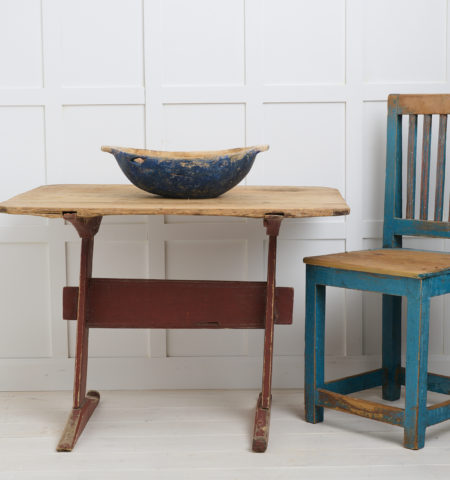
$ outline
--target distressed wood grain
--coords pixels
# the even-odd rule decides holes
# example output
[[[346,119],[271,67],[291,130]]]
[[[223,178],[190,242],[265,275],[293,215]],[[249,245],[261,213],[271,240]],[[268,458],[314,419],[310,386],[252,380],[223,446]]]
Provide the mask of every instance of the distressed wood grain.
[[[346,215],[351,211],[337,189],[324,187],[250,186],[238,186],[218,198],[210,199],[168,199],[147,193],[132,185],[47,185],[27,192],[0,204],[0,212],[13,214],[34,215],[49,217],[61,217],[66,213],[73,213],[80,217],[91,217],[109,215],[206,215],[263,218],[268,214],[280,214],[286,218]]]
[[[445,180],[446,154],[446,144],[447,122],[447,115],[440,115],[438,141],[438,155],[436,169],[436,179],[435,202],[435,208],[434,221],[442,221],[443,215],[444,194]]]
[[[401,94],[403,95],[393,94],[389,96],[388,101],[389,105],[396,103],[399,114],[403,115],[410,114],[450,114],[450,96],[447,94]]]
[[[416,174],[416,159],[417,137],[417,115],[413,114],[409,116],[408,146],[407,157],[407,191],[406,214],[406,218],[414,218],[415,208]]]
[[[368,250],[348,252],[303,258],[306,264],[326,267],[331,268],[386,275],[407,277],[414,278],[420,278],[427,275],[431,275],[450,269],[450,253],[400,249],[378,249],[374,250]]]
[[[420,220],[427,220],[428,218],[429,191],[430,171],[431,134],[432,115],[424,115],[423,133],[422,154],[421,185],[420,200]]]
[[[350,397],[337,393],[328,391],[324,389],[318,389],[318,402],[321,406],[375,420],[400,426],[403,426],[404,412],[401,408],[384,405],[376,402]]]

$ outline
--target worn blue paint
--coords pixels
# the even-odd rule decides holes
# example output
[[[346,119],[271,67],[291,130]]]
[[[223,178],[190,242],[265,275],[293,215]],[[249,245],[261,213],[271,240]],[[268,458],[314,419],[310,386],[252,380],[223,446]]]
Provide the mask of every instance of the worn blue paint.
[[[165,197],[189,199],[200,198],[214,198],[224,193],[236,185],[248,174],[258,153],[268,149],[264,147],[252,147],[235,151],[211,152],[200,152],[195,156],[178,155],[175,153],[170,157],[162,152],[125,149],[113,147],[102,147],[103,150],[113,154],[123,172],[130,181],[139,188],[148,192]]]
[[[364,402],[357,408],[345,404],[344,397],[330,397],[332,391],[335,395],[351,393],[378,385],[383,385],[383,398],[387,400],[399,399],[400,385],[405,385],[406,394],[405,411],[400,414],[384,409],[381,420],[404,427],[404,447],[418,449],[424,447],[426,427],[450,418],[450,401],[426,408],[427,390],[450,394],[450,378],[427,373],[430,297],[450,293],[450,269],[413,278],[378,274],[307,265],[306,274],[305,389],[305,412],[306,420],[314,423],[321,406],[340,409],[371,418],[370,412],[364,409]],[[382,369],[323,384],[323,356],[324,332],[325,292],[317,295],[326,286],[331,286],[383,293]],[[450,238],[450,222],[445,222],[402,218],[402,112],[398,109],[399,95],[389,95],[388,107],[387,143],[383,248],[402,248],[402,235],[411,235]],[[401,339],[401,297],[406,297],[407,303],[406,366],[403,370],[400,363]],[[426,216],[427,203],[424,199],[421,206],[422,216]],[[328,400],[319,402],[320,395]],[[426,148],[426,158],[430,154]],[[330,392],[327,398],[324,392]]]
[[[450,293],[450,273],[447,271],[442,273],[442,275],[438,275],[428,278],[426,283],[429,287],[429,293],[430,297],[443,295],[449,293]]]
[[[442,221],[443,213],[444,190],[445,182],[446,154],[446,143],[447,121],[447,115],[440,115],[438,141],[438,158],[436,170],[436,181],[435,204],[435,208],[434,221]]]
[[[419,449],[424,446],[427,415],[426,411],[427,391],[427,370],[428,348],[430,298],[424,295],[420,284],[415,294],[407,297],[407,339],[405,379],[405,413],[404,436],[404,446],[411,449]]]
[[[417,142],[417,115],[413,114],[409,116],[408,146],[407,173],[407,201],[406,218],[414,218],[415,208],[416,178],[416,164]]]
[[[345,395],[367,389],[373,388],[383,384],[385,380],[387,372],[382,368],[375,370],[328,382],[325,383],[323,388],[329,391]]]
[[[447,222],[441,222],[410,219],[403,219],[395,218],[390,220],[388,227],[386,227],[386,222],[384,228],[389,228],[398,235],[411,235],[446,238],[450,238],[450,224]]]
[[[428,390],[434,392],[443,394],[450,395],[450,377],[442,375],[432,373],[428,373],[427,386]],[[403,367],[400,372],[399,380],[402,385],[405,385],[405,370]]]
[[[408,278],[378,274],[367,274],[363,272],[347,270],[343,270],[326,267],[307,265],[312,268],[308,271],[313,271],[319,285],[327,285],[336,287],[366,291],[372,291],[402,296],[407,294],[415,288],[416,283],[421,280],[414,278]]]
[[[430,164],[431,142],[431,137],[432,115],[424,115],[423,131],[422,154],[421,186],[420,199],[420,219],[425,220],[428,218],[429,190]]]
[[[384,215],[383,242],[383,248],[402,247],[402,238],[393,229],[391,223],[394,218],[401,218],[402,214],[402,119],[398,112],[398,95],[390,95],[388,101],[387,140],[386,169]]]
[[[383,384],[383,391],[382,395],[383,399],[391,401],[396,400],[400,398],[400,385],[398,378],[401,366],[401,317],[402,297],[392,295],[384,294],[382,308],[382,365],[386,372],[386,380]]]
[[[305,358],[310,360],[308,362],[305,360],[305,404],[306,420],[311,423],[323,422],[323,407],[317,406],[316,399],[316,393],[318,388],[322,388],[324,384],[324,350],[325,308],[325,287],[317,282],[312,266],[307,265],[306,294],[306,314],[305,335],[309,341],[305,343]]]
[[[445,404],[435,408],[428,408],[426,416],[427,420],[427,426],[436,425],[434,424],[440,423],[450,418],[450,404]]]

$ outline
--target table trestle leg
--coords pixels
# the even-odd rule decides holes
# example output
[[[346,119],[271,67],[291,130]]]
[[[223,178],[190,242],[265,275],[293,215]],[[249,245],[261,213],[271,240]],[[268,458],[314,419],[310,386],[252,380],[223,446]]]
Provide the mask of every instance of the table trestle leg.
[[[267,448],[270,423],[271,394],[273,351],[274,320],[276,257],[277,239],[283,215],[267,215],[264,219],[264,224],[269,239],[267,277],[266,300],[264,350],[263,362],[262,391],[259,396],[256,408],[252,449],[255,452],[264,452]]]
[[[73,214],[67,214],[63,217],[73,224],[82,240],[80,268],[80,276],[78,300],[77,331],[74,386],[73,395],[73,407],[61,438],[57,447],[57,451],[71,451],[78,439],[91,415],[99,402],[100,394],[95,391],[86,392],[86,388],[88,353],[88,339],[89,329],[87,325],[87,317],[89,297],[89,286],[92,275],[92,268],[94,237],[99,229],[102,217],[80,218]]]

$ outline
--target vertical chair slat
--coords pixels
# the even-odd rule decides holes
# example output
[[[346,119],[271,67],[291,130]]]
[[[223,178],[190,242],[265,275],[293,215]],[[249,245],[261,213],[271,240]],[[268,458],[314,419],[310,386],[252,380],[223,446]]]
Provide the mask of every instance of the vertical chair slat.
[[[417,135],[417,115],[412,113],[409,117],[408,146],[407,159],[407,193],[406,214],[406,218],[413,219],[415,211],[415,196],[416,174],[416,157]]]
[[[442,221],[443,213],[444,188],[445,184],[445,174],[446,152],[446,143],[447,121],[447,115],[441,114],[440,117],[438,143],[438,154],[436,172],[436,181],[435,204],[435,208],[434,221]]]
[[[423,133],[422,156],[421,185],[420,208],[420,220],[428,220],[428,210],[429,188],[430,159],[431,135],[431,129],[432,115],[428,114],[424,116]]]

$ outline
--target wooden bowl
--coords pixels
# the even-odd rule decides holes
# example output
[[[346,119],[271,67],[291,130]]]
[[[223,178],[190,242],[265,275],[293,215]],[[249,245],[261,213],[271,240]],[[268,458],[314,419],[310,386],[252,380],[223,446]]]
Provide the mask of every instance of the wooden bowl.
[[[174,198],[214,198],[224,193],[236,185],[248,174],[258,153],[269,149],[269,145],[258,146],[217,151],[172,152],[105,146],[100,147],[103,151],[113,154],[123,172],[132,183],[145,191],[165,197]]]

